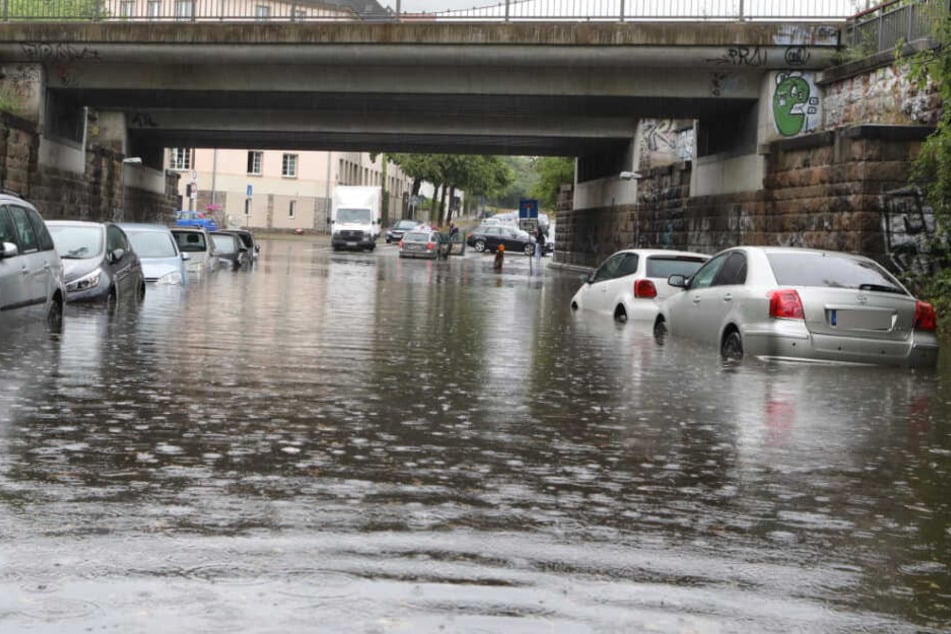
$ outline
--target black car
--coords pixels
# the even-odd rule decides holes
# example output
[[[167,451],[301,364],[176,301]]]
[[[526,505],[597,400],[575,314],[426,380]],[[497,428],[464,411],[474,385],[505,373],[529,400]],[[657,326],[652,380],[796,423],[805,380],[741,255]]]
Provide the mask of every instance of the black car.
[[[513,227],[497,224],[495,225],[482,225],[470,233],[466,241],[467,245],[473,248],[478,252],[496,251],[499,245],[505,245],[505,251],[522,252],[529,256],[534,255],[535,241],[528,233]]]
[[[252,257],[251,252],[236,232],[221,231],[219,232],[211,232],[210,235],[216,249],[219,261],[228,265],[233,269],[247,268],[251,266]]]
[[[385,239],[387,243],[398,242],[403,238],[404,234],[418,227],[421,223],[415,220],[407,219],[403,219],[396,222],[386,233]]]
[[[236,234],[241,240],[244,245],[248,250],[249,258],[252,260],[257,258],[260,250],[260,246],[256,242],[255,238],[250,230],[242,229],[226,230],[225,232]]]

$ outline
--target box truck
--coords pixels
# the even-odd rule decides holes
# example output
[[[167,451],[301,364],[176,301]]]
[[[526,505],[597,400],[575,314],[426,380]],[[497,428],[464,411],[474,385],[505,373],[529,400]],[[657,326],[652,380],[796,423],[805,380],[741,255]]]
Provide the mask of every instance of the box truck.
[[[338,186],[334,189],[330,220],[331,226],[331,243],[333,250],[350,249],[373,250],[381,231],[381,222],[382,188],[370,186]]]

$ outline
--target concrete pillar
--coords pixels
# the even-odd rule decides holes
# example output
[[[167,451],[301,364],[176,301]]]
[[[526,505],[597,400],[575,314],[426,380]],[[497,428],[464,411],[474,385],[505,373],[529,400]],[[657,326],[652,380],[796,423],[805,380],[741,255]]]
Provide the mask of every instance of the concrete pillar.
[[[17,116],[38,125],[42,124],[45,87],[45,73],[42,64],[20,63],[0,64],[0,108]]]

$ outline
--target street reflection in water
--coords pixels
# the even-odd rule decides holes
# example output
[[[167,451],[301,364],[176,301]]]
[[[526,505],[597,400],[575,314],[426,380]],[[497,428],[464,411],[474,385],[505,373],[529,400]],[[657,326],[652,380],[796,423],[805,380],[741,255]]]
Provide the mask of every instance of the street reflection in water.
[[[531,259],[510,254],[501,275],[492,271],[491,256],[472,253],[438,262],[401,260],[382,243],[375,253],[332,253],[322,241],[266,240],[254,271],[220,272],[181,288],[150,287],[143,305],[109,315],[99,308],[70,306],[61,338],[30,330],[7,338],[0,354],[0,631],[7,632],[820,632],[946,632],[951,619],[951,366],[945,353],[939,372],[750,362],[724,369],[713,352],[676,342],[658,348],[644,325],[571,314],[567,306],[579,274],[556,269],[530,270]]]

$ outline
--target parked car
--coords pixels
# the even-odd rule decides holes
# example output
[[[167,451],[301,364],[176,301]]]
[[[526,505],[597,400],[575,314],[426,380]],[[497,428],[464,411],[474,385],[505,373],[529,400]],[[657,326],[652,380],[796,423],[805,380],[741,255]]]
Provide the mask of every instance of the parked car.
[[[45,319],[50,327],[57,330],[61,329],[66,293],[63,278],[63,265],[45,223],[35,207],[21,198],[7,194],[0,194],[0,324],[4,327]]]
[[[46,222],[64,267],[64,279],[67,301],[102,301],[114,307],[121,301],[141,301],[145,294],[145,278],[140,260],[124,231],[117,224],[67,220],[58,220]]]
[[[170,229],[174,236],[180,252],[189,254],[189,259],[185,265],[188,272],[198,274],[217,270],[219,264],[217,260],[217,250],[207,231],[201,227],[174,227]]]
[[[405,233],[399,243],[399,258],[420,258],[437,259],[440,255],[444,256],[449,246],[448,241],[445,241],[441,235],[435,231],[427,228],[409,231]]]
[[[482,224],[470,233],[466,241],[467,245],[473,248],[478,252],[494,252],[500,244],[505,246],[505,251],[522,252],[526,255],[530,256],[534,254],[534,239],[527,233],[516,228],[499,224],[493,225]]]
[[[582,277],[583,284],[571,299],[570,305],[573,310],[589,311],[613,315],[614,319],[623,322],[629,320],[653,320],[657,315],[660,301],[679,290],[669,285],[667,280],[670,275],[679,274],[689,278],[710,258],[705,254],[683,251],[648,249],[628,249],[614,253],[603,261],[590,275]]]
[[[214,243],[218,256],[219,260],[226,262],[233,269],[238,269],[250,267],[251,263],[251,257],[249,249],[235,232],[225,231],[213,232],[210,235]]]
[[[737,360],[750,356],[757,358],[901,365],[920,367],[935,367],[939,348],[936,336],[936,316],[932,305],[917,299],[873,259],[841,252],[782,247],[738,247],[719,252],[690,278],[682,274],[671,275],[667,283],[682,289],[662,303],[654,327],[655,336],[661,344],[668,336],[694,339],[717,349],[726,360]]]
[[[251,231],[246,229],[235,229],[226,231],[236,234],[241,240],[248,251],[248,255],[250,260],[256,259],[259,255],[260,247],[257,243]]]
[[[119,227],[125,232],[140,259],[146,282],[150,283],[174,285],[187,283],[187,275],[186,262],[190,259],[190,255],[179,250],[176,240],[169,227],[159,224],[133,223],[119,223]]]
[[[207,215],[204,212],[187,210],[176,211],[176,219],[175,226],[182,227],[194,226],[203,228],[210,232],[218,230],[218,224],[212,217]]]
[[[386,233],[385,237],[386,243],[397,242],[403,238],[405,233],[418,227],[422,224],[418,221],[410,219],[402,219],[393,224]]]

